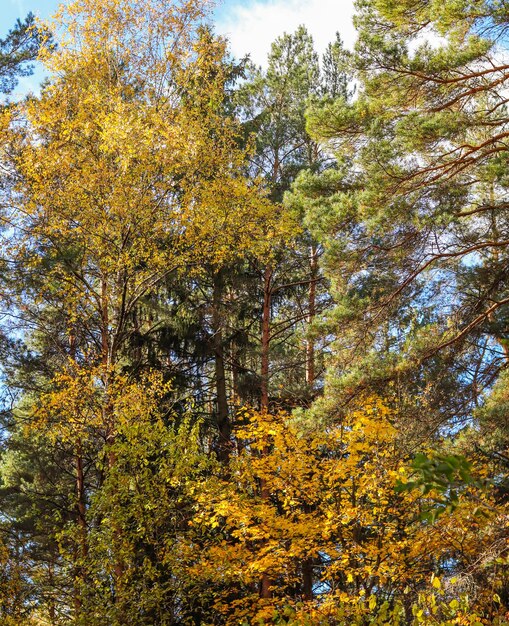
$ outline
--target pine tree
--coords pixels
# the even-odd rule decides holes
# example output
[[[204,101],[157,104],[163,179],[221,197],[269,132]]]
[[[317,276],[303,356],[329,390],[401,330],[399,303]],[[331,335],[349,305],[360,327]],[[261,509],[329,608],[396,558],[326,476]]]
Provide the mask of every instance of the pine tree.
[[[33,72],[34,66],[41,44],[51,45],[51,34],[37,25],[33,14],[29,13],[23,21],[18,19],[14,26],[3,39],[0,39],[0,93],[9,94],[16,88],[20,77],[30,76]]]
[[[14,420],[36,433],[56,451],[67,480],[63,486],[56,485],[55,497],[68,497],[65,514],[53,518],[43,533],[61,547],[58,566],[73,580],[68,597],[58,596],[57,614],[70,616],[77,623],[126,623],[136,583],[130,573],[142,557],[130,533],[137,514],[124,509],[104,510],[105,502],[127,503],[122,473],[133,461],[122,456],[135,449],[123,444],[143,416],[143,398],[127,407],[122,401],[139,385],[149,397],[151,385],[143,387],[149,363],[141,371],[130,362],[134,338],[151,325],[148,302],[156,299],[163,284],[171,276],[176,283],[188,274],[198,281],[205,267],[217,267],[246,253],[261,254],[267,245],[263,239],[272,210],[261,189],[243,176],[247,153],[238,143],[239,125],[223,111],[227,67],[223,60],[226,45],[200,26],[206,3],[143,2],[86,0],[63,7],[59,19],[65,22],[68,39],[41,52],[51,76],[39,97],[30,99],[5,114],[2,138],[15,180],[9,199],[11,230],[3,243],[11,265],[4,282],[13,320],[22,320],[21,326],[32,351],[23,384],[35,379],[36,387],[14,410]],[[170,572],[154,552],[150,566],[163,571],[163,585],[169,584]],[[164,436],[170,437],[174,414],[166,416]],[[109,536],[95,532],[105,518]],[[145,453],[149,459],[155,447],[147,439]],[[157,429],[157,410],[147,413]],[[159,616],[160,624],[171,618],[171,610]],[[142,491],[141,499],[159,498]],[[149,542],[142,550],[157,551]]]
[[[303,179],[302,188],[314,204],[307,217],[327,251],[325,263],[338,303],[330,328],[343,328],[335,347],[337,358],[332,384],[341,389],[343,399],[353,398],[364,387],[383,389],[393,383],[396,397],[426,397],[427,417],[418,412],[420,419],[428,422],[427,433],[442,423],[466,419],[505,364],[505,200],[504,157],[505,100],[499,90],[506,80],[504,66],[497,59],[497,42],[505,24],[497,5],[489,3],[447,3],[401,3],[359,2],[358,24],[359,36],[355,57],[358,96],[350,103],[340,96],[312,109],[308,119],[312,136],[337,155],[337,164],[320,178]],[[430,32],[436,38],[434,45],[425,39]]]

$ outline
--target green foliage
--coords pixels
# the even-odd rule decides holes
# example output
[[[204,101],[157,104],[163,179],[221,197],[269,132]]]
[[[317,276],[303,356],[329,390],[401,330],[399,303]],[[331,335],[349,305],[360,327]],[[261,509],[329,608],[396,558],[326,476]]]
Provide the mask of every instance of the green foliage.
[[[410,491],[418,488],[424,496],[434,492],[434,506],[421,514],[423,518],[434,522],[441,514],[453,512],[459,503],[458,489],[463,490],[469,485],[476,484],[471,472],[471,465],[464,457],[453,455],[435,455],[430,458],[421,453],[415,456],[411,465],[414,475],[407,481],[398,483],[395,488],[397,492]]]
[[[37,54],[53,74],[39,95],[1,109],[2,231],[0,358],[4,404],[0,419],[0,619],[6,626],[175,626],[252,624],[450,626],[508,625],[509,603],[508,536],[509,434],[507,376],[509,357],[509,261],[507,67],[500,55],[509,31],[507,7],[497,0],[357,0],[358,39],[354,52],[345,49],[339,34],[320,60],[305,26],[274,41],[264,70],[230,58],[226,43],[206,24],[209,0],[77,0],[62,7],[53,23],[60,47],[29,16],[0,41],[0,91],[10,94]]]
[[[51,45],[51,37],[49,33],[37,25],[33,14],[29,13],[24,21],[18,19],[15,25],[4,38],[0,40],[0,93],[10,94],[18,84],[19,77],[28,76],[33,73],[33,64],[37,57],[41,44]]]

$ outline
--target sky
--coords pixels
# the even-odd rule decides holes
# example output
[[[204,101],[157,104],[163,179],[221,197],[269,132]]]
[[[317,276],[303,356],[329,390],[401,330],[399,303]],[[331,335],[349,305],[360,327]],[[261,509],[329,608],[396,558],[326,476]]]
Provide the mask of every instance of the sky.
[[[334,40],[338,31],[348,48],[354,44],[355,31],[352,23],[353,9],[353,0],[228,0],[217,10],[216,25],[217,30],[228,37],[234,57],[242,57],[249,52],[253,61],[259,65],[263,65],[273,41],[285,32],[294,32],[300,24],[304,24],[313,36],[317,50],[322,53],[329,42]]]
[[[322,53],[329,42],[335,39],[335,32],[340,33],[347,47],[352,47],[354,40],[354,29],[352,24],[353,0],[222,0],[215,12],[216,31],[228,37],[233,55],[239,59],[248,53],[256,64],[263,66],[273,40],[285,32],[294,32],[300,24],[304,24],[313,36],[317,50]],[[60,0],[0,0],[1,13],[0,24],[0,36],[4,35],[12,26],[18,17],[23,17],[30,11],[42,18],[48,18],[56,9]],[[24,80],[19,88],[25,92],[34,86],[34,78]]]

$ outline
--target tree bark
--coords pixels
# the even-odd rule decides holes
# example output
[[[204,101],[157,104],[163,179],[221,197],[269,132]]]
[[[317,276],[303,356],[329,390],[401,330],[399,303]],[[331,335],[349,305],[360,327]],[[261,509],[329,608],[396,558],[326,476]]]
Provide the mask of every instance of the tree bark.
[[[86,558],[88,551],[87,530],[86,507],[85,482],[83,464],[82,447],[81,440],[78,439],[76,455],[76,484],[77,502],[78,524],[80,529],[81,539],[81,557]]]
[[[316,245],[310,246],[310,258],[311,278],[309,286],[308,299],[308,310],[307,321],[309,334],[309,327],[312,323],[316,314],[316,283],[318,271],[318,259]],[[306,384],[312,389],[314,385],[315,377],[315,347],[314,340],[308,336],[306,343]]]
[[[88,532],[86,516],[86,500],[85,481],[83,465],[83,454],[81,437],[78,437],[76,444],[75,460],[76,482],[76,506],[78,530],[79,533],[80,549],[76,559],[82,561],[82,564],[77,566],[76,577],[85,585],[86,583],[86,575],[83,566],[83,562],[86,558],[88,554]],[[75,362],[77,349],[75,332],[71,331],[69,338],[69,350],[72,361]],[[80,591],[77,587],[74,592],[74,603],[76,612],[80,613],[82,604]]]
[[[264,272],[263,298],[262,325],[261,350],[261,383],[260,406],[261,410],[267,410],[269,405],[269,361],[270,339],[271,303],[272,293],[272,269],[270,265],[267,265]]]
[[[312,559],[308,558],[303,561],[302,565],[303,587],[303,594],[304,600],[309,601],[313,599],[313,578]]]
[[[269,361],[270,339],[271,303],[272,293],[272,268],[268,264],[265,269],[264,275],[263,296],[264,294],[262,317],[261,359],[261,383],[260,406],[262,412],[268,410],[269,404]],[[271,581],[268,573],[263,573],[261,578],[260,587],[260,597],[267,599],[271,597]],[[262,478],[260,482],[261,499],[267,501],[270,497],[270,492],[266,480]],[[263,450],[262,454],[266,455],[268,451]]]
[[[217,411],[217,423],[219,434],[219,446],[218,457],[223,463],[227,464],[230,456],[231,438],[231,424],[229,412],[226,383],[226,375],[224,351],[224,339],[222,326],[221,303],[224,287],[224,283],[222,271],[220,270],[214,275],[213,286],[213,304],[212,317],[213,345],[215,364],[215,376]]]

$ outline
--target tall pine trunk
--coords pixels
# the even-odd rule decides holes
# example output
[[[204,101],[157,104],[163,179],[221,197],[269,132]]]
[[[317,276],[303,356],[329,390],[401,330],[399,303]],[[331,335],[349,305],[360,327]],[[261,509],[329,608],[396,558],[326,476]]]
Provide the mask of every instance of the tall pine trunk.
[[[316,377],[315,370],[315,346],[313,338],[309,336],[309,327],[312,324],[316,314],[316,285],[318,270],[318,258],[316,246],[312,245],[310,248],[310,281],[308,295],[308,313],[307,317],[308,331],[308,337],[306,341],[306,383],[312,391]]]
[[[82,606],[81,593],[81,589],[87,584],[85,565],[84,563],[88,555],[88,531],[86,507],[85,474],[84,476],[82,441],[80,436],[76,442],[75,459],[75,468],[76,504],[77,522],[79,538],[79,549],[77,552],[77,561],[82,563],[76,566],[76,580],[79,584],[75,585],[74,594],[74,605],[78,615],[81,611]],[[69,337],[69,345],[70,357],[74,363],[76,359],[76,336],[72,330]]]
[[[269,406],[269,366],[270,336],[271,307],[272,289],[272,269],[270,265],[267,265],[264,272],[263,297],[262,326],[261,349],[261,383],[260,406],[262,411],[267,410]]]
[[[269,364],[270,336],[271,307],[272,289],[272,269],[270,265],[267,265],[264,272],[263,293],[262,327],[261,348],[261,383],[260,406],[262,412],[268,411],[269,405]],[[260,587],[260,598],[271,598],[271,581],[268,573],[263,573],[261,578]],[[268,501],[270,497],[270,490],[265,479],[262,478],[260,482],[261,499]],[[265,450],[261,454],[265,454],[269,451]]]
[[[230,456],[231,438],[231,424],[229,412],[226,383],[226,375],[224,345],[224,337],[223,333],[221,303],[224,287],[223,271],[220,270],[214,274],[213,285],[213,299],[212,322],[215,371],[216,398],[217,408],[217,424],[219,435],[219,446],[218,457],[223,463],[227,464]]]

